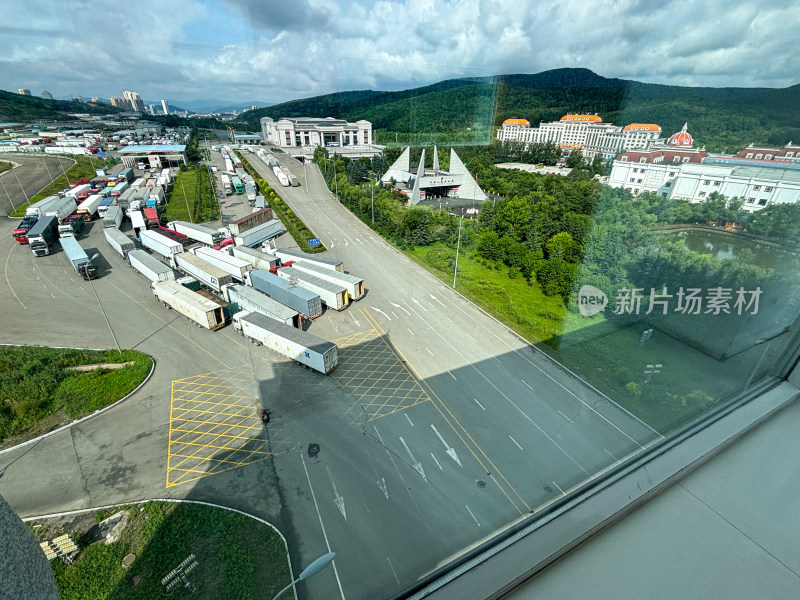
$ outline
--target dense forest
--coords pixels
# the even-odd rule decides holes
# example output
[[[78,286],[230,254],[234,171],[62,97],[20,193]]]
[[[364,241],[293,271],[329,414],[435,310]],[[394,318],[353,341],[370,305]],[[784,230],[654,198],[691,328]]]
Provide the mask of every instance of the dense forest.
[[[800,106],[800,85],[782,89],[752,88],[696,88],[650,84],[602,77],[586,69],[559,69],[532,75],[505,75],[494,77],[449,80],[428,86],[396,92],[362,91],[344,92],[288,102],[249,112],[241,117],[245,122],[256,123],[262,117],[329,116],[351,120],[365,119],[372,121],[378,143],[436,143],[487,144],[494,128],[510,117],[526,118],[535,126],[541,121],[555,120],[570,112],[598,113],[605,121],[624,125],[633,122],[659,123],[667,135],[679,130],[686,121],[696,142],[712,151],[734,151],[753,143],[781,144],[800,139],[800,126],[794,125]]]

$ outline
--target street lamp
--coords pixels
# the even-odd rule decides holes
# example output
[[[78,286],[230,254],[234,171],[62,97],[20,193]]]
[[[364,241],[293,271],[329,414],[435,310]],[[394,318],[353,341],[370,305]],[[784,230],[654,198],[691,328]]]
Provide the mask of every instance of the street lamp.
[[[372,179],[368,177],[362,177],[362,179],[370,181],[371,197],[371,206],[372,224],[374,227],[374,187],[372,183]]]
[[[120,355],[121,355],[121,349],[112,328],[111,327],[110,322],[99,299],[99,297],[94,287],[93,282],[90,277],[88,280],[99,305],[102,313],[105,319],[110,332]],[[88,261],[87,266],[93,261],[100,256],[99,253],[95,253]],[[88,271],[87,276],[88,278]]]
[[[272,600],[275,600],[285,592],[299,582],[309,578],[322,570],[332,563],[335,556],[335,552],[330,552],[313,561],[308,567],[301,572],[297,578],[279,592]]]
[[[463,217],[463,208],[459,221],[459,225],[457,245],[457,249],[455,265],[453,284],[452,286],[454,290],[456,286],[457,267],[460,245],[460,241],[462,225]],[[458,216],[453,213],[447,213],[452,216]]]

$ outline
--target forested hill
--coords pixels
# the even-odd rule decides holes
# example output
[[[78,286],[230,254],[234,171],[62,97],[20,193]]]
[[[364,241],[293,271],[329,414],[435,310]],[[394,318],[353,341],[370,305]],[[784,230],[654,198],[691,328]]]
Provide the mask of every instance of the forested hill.
[[[39,119],[70,120],[69,113],[106,114],[120,112],[118,108],[103,104],[82,103],[77,101],[51,100],[45,99],[35,96],[26,96],[0,89],[0,121],[11,121],[28,122]]]
[[[242,119],[256,123],[263,115],[275,118],[298,116],[329,116],[351,120],[365,119],[372,122],[374,129],[388,132],[446,134],[472,129],[488,129],[511,117],[525,118],[535,125],[542,121],[556,120],[571,112],[598,113],[605,121],[623,125],[633,122],[658,123],[667,135],[679,130],[686,121],[697,143],[713,151],[737,150],[751,143],[779,144],[800,139],[800,85],[780,89],[766,88],[720,88],[671,86],[602,77],[587,69],[558,69],[535,74],[515,74],[492,77],[447,80],[428,86],[395,92],[386,92],[366,90],[337,93],[289,102],[247,112]]]

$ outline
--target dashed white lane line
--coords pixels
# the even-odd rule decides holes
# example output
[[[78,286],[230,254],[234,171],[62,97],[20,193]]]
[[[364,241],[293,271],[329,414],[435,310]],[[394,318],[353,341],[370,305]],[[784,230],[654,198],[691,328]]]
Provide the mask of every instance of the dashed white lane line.
[[[474,400],[482,410],[486,411],[486,410],[480,402],[476,399],[474,399]]]
[[[410,334],[415,335],[411,329],[409,328],[406,329],[410,332],[408,333],[412,333]]]
[[[523,450],[522,446],[510,435],[508,436],[515,445],[521,450]]]
[[[414,425],[407,413],[404,413],[404,415],[412,427],[414,427]]]
[[[433,352],[432,352],[426,347],[425,346],[426,351],[432,356],[434,356]]]
[[[480,522],[478,520],[472,512],[469,506],[467,505],[465,505],[467,510],[468,511],[470,515],[479,527],[481,526]]]
[[[433,453],[430,453],[434,461],[441,471],[443,469],[441,465]]]
[[[575,422],[571,419],[560,410],[558,410],[559,414],[571,423],[573,423]]]
[[[391,561],[387,555],[386,559],[394,576],[396,580],[397,584],[400,584],[400,581],[391,562]]]
[[[533,391],[533,389],[526,381],[521,379],[521,382],[525,385],[530,389]]]

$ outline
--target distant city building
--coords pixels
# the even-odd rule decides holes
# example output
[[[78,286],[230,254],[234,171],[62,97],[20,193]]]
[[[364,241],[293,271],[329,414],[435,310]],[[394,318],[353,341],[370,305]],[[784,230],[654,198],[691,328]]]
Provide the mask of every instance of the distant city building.
[[[655,146],[647,150],[625,152],[613,161],[608,183],[612,187],[628,189],[635,195],[644,192],[656,193],[665,198],[684,200],[697,203],[707,200],[712,193],[717,192],[729,198],[738,197],[744,202],[742,209],[751,213],[772,204],[800,202],[800,146],[789,144],[782,148],[749,147],[732,155],[710,155],[704,148],[696,149],[685,124],[681,131],[670,137],[666,144]]]
[[[83,98],[80,96],[72,96],[72,101],[82,103],[84,102]]]
[[[52,100],[53,98],[52,94],[48,91],[42,91],[40,95],[41,98],[45,99]]]
[[[541,122],[538,128],[532,128],[526,119],[506,119],[497,134],[497,139],[501,141],[517,141],[525,144],[553,142],[567,152],[580,149],[585,157],[592,159],[598,155],[608,161],[624,151],[635,148],[647,148],[659,141],[662,131],[660,126],[655,124],[632,123],[623,127],[608,123],[604,123],[598,115],[567,114],[559,120],[547,123]]]
[[[92,103],[98,103],[96,104],[102,103],[101,99],[98,97],[92,97],[90,101]]]
[[[166,99],[161,99],[161,103],[162,111],[164,115],[168,115],[169,113],[169,107],[168,103]]]
[[[25,95],[29,96],[32,94],[31,93],[30,89],[25,88],[21,88],[17,90],[20,95]]]
[[[135,92],[129,91],[123,91],[123,98],[129,102],[131,110],[141,112],[145,112],[145,107],[143,102],[139,94]]]
[[[486,199],[486,195],[453,149],[450,150],[450,171],[443,171],[439,165],[437,149],[435,145],[433,151],[432,169],[425,169],[425,148],[422,152],[419,165],[412,171],[410,164],[410,147],[406,148],[400,156],[381,178],[381,185],[394,184],[395,189],[399,189],[409,197],[408,203],[413,205],[427,201],[459,204],[456,199],[482,202]]]
[[[112,106],[123,109],[128,110],[132,110],[130,103],[126,99],[119,97],[112,96],[110,99]]]

